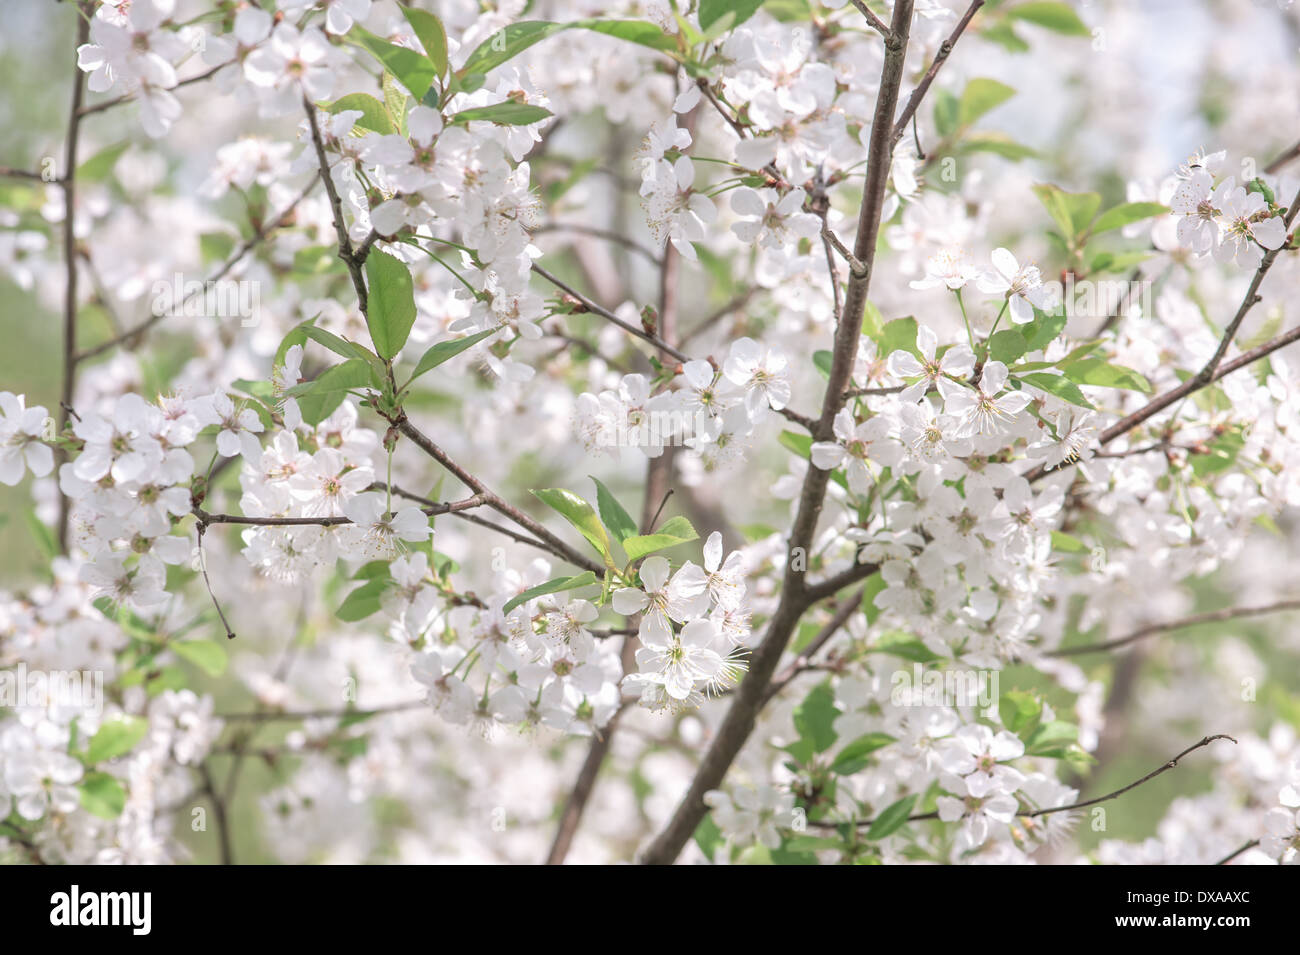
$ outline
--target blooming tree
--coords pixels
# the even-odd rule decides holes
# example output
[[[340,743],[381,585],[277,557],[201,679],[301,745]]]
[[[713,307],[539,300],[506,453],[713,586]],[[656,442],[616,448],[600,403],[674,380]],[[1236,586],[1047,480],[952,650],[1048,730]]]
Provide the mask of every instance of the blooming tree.
[[[45,862],[449,859],[764,862],[1295,862],[1300,802],[1296,638],[1269,623],[1300,604],[1292,572],[1300,491],[1300,367],[1292,356],[1299,191],[1293,168],[1296,12],[1287,3],[1206,5],[1168,45],[1213,43],[1215,94],[1175,129],[1157,125],[1133,78],[1154,29],[1131,4],[1029,0],[732,0],[467,4],[451,0],[76,0],[41,26],[70,68],[73,101],[57,156],[21,136],[0,197],[0,263],[41,315],[63,315],[55,373],[0,394],[0,482],[30,487],[4,532],[47,559],[0,595],[0,851]],[[1176,770],[1197,760],[1205,785],[1135,827],[1148,790],[1119,784]],[[1290,29],[1287,50],[1259,42]]]

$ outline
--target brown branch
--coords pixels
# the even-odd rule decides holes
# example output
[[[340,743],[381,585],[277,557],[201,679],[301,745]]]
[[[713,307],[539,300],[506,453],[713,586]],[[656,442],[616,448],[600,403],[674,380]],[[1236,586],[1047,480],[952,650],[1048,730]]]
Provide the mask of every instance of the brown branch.
[[[983,5],[986,0],[973,0],[950,34],[942,43],[934,60],[920,82],[910,95],[899,117],[895,123],[889,145],[891,152],[906,132],[908,124],[916,112],[943,64],[948,58],[961,35],[977,12]]]
[[[612,230],[594,227],[579,223],[553,222],[534,227],[531,231],[533,235],[551,232],[567,232],[599,238],[621,246],[642,256],[656,266],[662,265],[660,256],[651,249],[620,233]]]
[[[860,608],[864,594],[864,590],[859,590],[846,600],[808,645],[772,681],[767,690],[764,702],[768,702],[797,677],[802,673],[813,668],[813,659],[823,646],[837,634]]]
[[[481,481],[450,458],[441,448],[419,430],[403,414],[395,423],[397,429],[423,451],[443,466],[477,495],[482,497],[482,503],[505,516],[526,530],[554,554],[584,569],[599,575],[604,574],[604,567],[579,552],[552,533],[536,520],[504,500]]]
[[[689,357],[658,337],[624,320],[611,311],[599,305],[542,267],[534,263],[531,267],[532,271],[578,301],[585,310],[606,319],[636,337],[645,341],[681,362],[690,361]]]
[[[78,111],[78,116],[83,117],[107,110],[134,100],[134,95],[126,94],[93,105],[80,107]],[[192,77],[179,81],[171,90],[179,89],[202,81],[211,77],[221,70],[226,64],[220,64]]]
[[[59,180],[63,190],[64,204],[63,251],[66,270],[62,346],[62,372],[58,430],[61,434],[67,426],[73,402],[76,377],[77,290],[78,282],[75,223],[77,153],[80,134],[80,112],[85,92],[85,74],[75,62],[72,99],[65,144],[63,175]],[[57,538],[60,550],[66,552],[71,502],[60,489],[57,528]],[[90,4],[79,0],[75,48],[79,48],[89,40]],[[66,450],[58,448],[56,469],[68,459]]]
[[[1298,141],[1275,158],[1263,169],[1266,174],[1275,174],[1295,159],[1300,156],[1300,141]]]
[[[1300,335],[1300,328],[1292,330],[1225,363],[1223,359],[1246,315],[1253,306],[1263,299],[1257,291],[1280,252],[1288,248],[1286,244],[1279,248],[1265,253],[1244,297],[1223,335],[1213,355],[1196,375],[1174,388],[1160,395],[1103,431],[1097,440],[1097,445],[1102,446],[1133,429],[1170,406],[1199,391],[1230,373],[1296,340]],[[1296,194],[1284,218],[1288,231],[1300,207],[1300,193]],[[1050,472],[1040,465],[1025,473],[1024,477],[1032,483]]]
[[[261,526],[320,526],[325,527],[352,524],[352,519],[342,516],[302,517],[260,517],[234,514],[210,513],[197,506],[191,510],[200,523],[205,525],[222,524]],[[419,509],[425,514],[431,516],[462,511],[481,506],[487,503],[486,497],[480,493],[458,501],[428,504]]]
[[[1300,598],[1281,601],[1270,605],[1255,607],[1232,607],[1193,615],[1176,620],[1147,625],[1121,637],[1106,641],[1050,651],[1046,655],[1050,657],[1074,656],[1107,651],[1125,646],[1150,636],[1208,623],[1222,622],[1300,609]]]
[[[1204,737],[1143,777],[1119,789],[1101,796],[1058,807],[1051,807],[1016,813],[1016,818],[1032,818],[1084,808],[1114,799],[1140,786],[1177,766],[1180,760],[1195,750],[1202,748],[1217,740],[1226,739],[1236,744],[1236,739],[1226,734],[1217,734]],[[940,818],[938,812],[928,812],[909,816],[907,822],[932,820]],[[822,828],[836,828],[843,823],[821,820],[812,822],[812,825]],[[871,826],[876,820],[858,820],[856,826],[861,829]]]
[[[891,36],[890,29],[866,4],[863,0],[851,0],[852,4],[863,15],[870,27],[878,32],[887,39]]]
[[[203,783],[202,792],[208,795],[212,806],[217,832],[221,865],[233,865],[233,855],[226,809],[225,799],[218,794],[212,773],[204,761],[198,767]]]
[[[1259,845],[1260,841],[1258,838],[1247,842],[1231,853],[1214,863],[1217,866],[1226,865],[1245,852]]]
[[[642,852],[641,861],[647,864],[671,864],[707,812],[703,794],[718,787],[751,732],[775,670],[802,615],[810,607],[803,570],[825,498],[830,472],[808,467],[789,541],[790,549],[779,602],[768,623],[767,632],[750,659],[749,672],[741,683],[684,797],[666,825]],[[868,164],[854,253],[866,268],[850,278],[842,314],[837,319],[832,364],[820,418],[813,430],[814,441],[830,439],[834,417],[844,403],[844,392],[851,378],[872,271],[891,156],[890,135],[902,77],[913,8],[913,0],[895,0],[868,152]]]

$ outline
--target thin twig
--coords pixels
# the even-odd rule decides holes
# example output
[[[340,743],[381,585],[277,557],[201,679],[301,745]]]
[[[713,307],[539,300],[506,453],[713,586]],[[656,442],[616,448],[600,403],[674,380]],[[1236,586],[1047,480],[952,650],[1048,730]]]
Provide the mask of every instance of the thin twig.
[[[948,37],[943,41],[935,58],[921,81],[910,95],[899,117],[894,125],[890,143],[891,152],[906,132],[908,124],[916,112],[943,64],[951,53],[955,45],[975,14],[983,5],[986,0],[973,0]]]
[[[1124,636],[1111,640],[1050,651],[1046,656],[1055,657],[1074,656],[1108,651],[1125,646],[1150,636],[1208,623],[1222,622],[1293,610],[1300,610],[1300,599],[1289,599],[1265,606],[1251,607],[1233,607],[1193,615],[1176,620],[1144,626]]]

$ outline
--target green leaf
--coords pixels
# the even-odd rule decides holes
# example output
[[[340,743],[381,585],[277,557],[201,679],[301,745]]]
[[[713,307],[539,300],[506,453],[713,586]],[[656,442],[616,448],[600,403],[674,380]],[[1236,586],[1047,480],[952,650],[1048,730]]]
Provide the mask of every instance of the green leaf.
[[[677,38],[664,32],[658,25],[644,20],[626,19],[587,19],[573,22],[570,26],[601,33],[639,45],[662,51],[672,51],[677,49]]]
[[[149,725],[147,720],[131,716],[121,716],[102,724],[89,743],[84,759],[87,765],[94,765],[124,755],[135,747],[147,734]]]
[[[365,262],[365,270],[368,286],[367,324],[378,355],[386,360],[396,357],[407,340],[416,315],[411,274],[405,264],[388,253],[372,249]]]
[[[611,492],[602,482],[593,476],[589,477],[597,487],[597,503],[601,519],[605,526],[621,545],[628,539],[637,535],[638,528],[636,523]]]
[[[1039,726],[1032,734],[1026,744],[1026,752],[1030,755],[1049,755],[1060,758],[1066,748],[1078,740],[1078,728],[1073,724],[1058,720],[1053,720]]]
[[[511,23],[482,42],[468,57],[458,72],[459,77],[486,73],[549,36],[566,28],[565,24],[537,20]]]
[[[549,36],[566,29],[577,28],[598,32],[657,50],[676,50],[678,41],[653,23],[637,20],[586,19],[565,23],[555,23],[547,21],[523,21],[510,24],[481,43],[469,56],[457,74],[462,80],[461,87],[465,88],[464,81],[473,76],[481,76]]]
[[[573,492],[558,488],[532,490],[533,494],[564,517],[580,532],[605,560],[607,564],[612,564],[607,534],[596,513],[588,502]]]
[[[866,757],[877,750],[895,741],[894,737],[882,732],[873,732],[862,736],[849,743],[837,754],[831,766],[831,771],[841,775],[852,775],[868,765],[869,761]]]
[[[915,662],[926,663],[940,660],[939,656],[935,654],[919,640],[911,635],[901,631],[891,631],[884,634],[870,647],[873,652],[883,652]]]
[[[187,640],[170,643],[170,647],[177,655],[197,666],[210,676],[219,677],[225,672],[228,660],[227,652],[221,643],[209,640]]]
[[[1096,193],[1066,193],[1057,186],[1048,184],[1034,185],[1033,190],[1058,226],[1068,242],[1072,242],[1077,235],[1085,230],[1092,221],[1100,205],[1101,197]]]
[[[1090,31],[1072,8],[1064,2],[1049,2],[1049,0],[1034,0],[1034,2],[1027,2],[1007,10],[1007,16],[1033,23],[1062,34],[1077,36],[1091,36]]]
[[[1089,550],[1083,542],[1073,535],[1054,529],[1051,534],[1052,549],[1060,552],[1073,553],[1080,553]]]
[[[393,44],[369,32],[359,25],[355,25],[348,35],[363,45],[407,89],[416,100],[421,100],[430,89],[437,72],[434,61],[410,49]]]
[[[823,752],[831,747],[838,737],[833,725],[840,712],[835,705],[834,694],[827,682],[816,686],[795,709],[793,715],[794,725],[802,740],[810,741],[814,753]]]
[[[1022,53],[1030,50],[1030,45],[1016,33],[1010,21],[1004,20],[995,22],[981,29],[981,35],[990,41],[998,44],[1012,53]]]
[[[697,539],[698,535],[693,527],[686,518],[678,516],[667,521],[654,533],[648,535],[630,536],[621,542],[630,562],[634,561],[651,553]]]
[[[37,545],[46,558],[51,560],[59,555],[61,550],[51,528],[37,517],[34,509],[28,508],[23,513],[28,529]]]
[[[731,24],[732,28],[736,27],[754,15],[762,4],[763,0],[700,0],[699,9],[699,21],[701,28],[707,30],[726,13],[732,13],[735,17]]]
[[[864,303],[864,312],[862,329],[864,334],[874,341],[879,341],[884,332],[884,322],[883,317],[877,306],[869,300]]]
[[[869,626],[873,625],[879,617],[882,611],[875,605],[875,598],[887,588],[887,584],[880,572],[878,571],[868,577],[864,583],[863,589],[862,608]]]
[[[365,619],[380,610],[382,594],[391,586],[391,579],[386,575],[382,577],[372,578],[350,592],[336,611],[335,616],[344,622],[355,622]]]
[[[913,794],[900,799],[889,806],[873,821],[868,830],[866,836],[868,840],[880,840],[894,833],[906,823],[918,798],[918,794]]]
[[[707,859],[713,861],[715,850],[725,842],[725,837],[713,819],[712,813],[706,813],[694,832],[693,838]]]
[[[829,378],[830,373],[833,361],[833,353],[827,350],[817,350],[812,356],[814,365],[824,378]]]
[[[554,578],[521,593],[510,599],[502,608],[502,613],[507,614],[517,607],[535,598],[549,594],[571,590],[599,583],[599,579],[590,570],[575,576],[567,576]]]
[[[1018,329],[1026,341],[1026,353],[1040,351],[1057,338],[1067,323],[1067,317],[1064,311],[1059,314],[1047,314],[1035,309],[1035,319]]]
[[[1162,204],[1153,202],[1131,202],[1118,205],[1104,212],[1093,225],[1091,231],[1093,235],[1119,228],[1144,219],[1169,213],[1170,209]]]
[[[443,24],[434,14],[412,7],[402,7],[402,12],[435,68],[438,76],[446,74],[448,67],[447,37]]]
[[[129,140],[104,148],[86,160],[77,168],[76,176],[79,181],[94,182],[100,182],[106,179],[112,172],[117,162],[130,145]]]
[[[1086,408],[1093,409],[1094,407],[1083,394],[1075,383],[1062,375],[1055,375],[1048,373],[1037,372],[1018,375],[1019,380],[1034,386],[1068,402]]]
[[[297,385],[289,389],[286,394],[296,398],[304,421],[313,427],[324,420],[337,409],[350,391],[369,386],[372,378],[369,363],[360,359],[352,359],[329,368],[314,380]]]
[[[1195,453],[1189,459],[1193,472],[1201,477],[1228,469],[1235,463],[1240,452],[1245,447],[1245,438],[1240,428],[1231,428],[1214,439],[1210,444],[1207,453]]]
[[[493,328],[462,338],[440,342],[430,347],[419,360],[409,381],[413,381],[434,368],[496,333],[499,329]]]
[[[1028,349],[1026,341],[1020,331],[1013,329],[1005,329],[995,333],[989,340],[989,353],[990,357],[1005,364],[1010,365],[1022,356]]]
[[[352,93],[344,96],[328,105],[325,109],[333,115],[345,111],[361,111],[362,115],[356,122],[356,126],[384,135],[395,134],[397,131],[383,103],[373,96],[363,93]]]
[[[968,133],[957,146],[960,152],[989,152],[1013,161],[1029,158],[1035,158],[1040,155],[1037,150],[1013,140],[1002,132],[981,130]]]
[[[344,264],[337,256],[337,246],[325,245],[312,245],[296,250],[293,257],[293,272],[300,276],[316,276],[342,272],[345,268]]]
[[[1016,94],[1015,89],[995,80],[987,78],[974,78],[968,82],[961,96],[958,106],[958,126],[968,126],[990,111],[1008,100]]]
[[[1015,690],[1003,694],[999,703],[999,715],[1006,728],[1017,735],[1037,724],[1041,716],[1043,704],[1041,698],[1032,692]]]
[[[1143,375],[1128,367],[1111,364],[1100,358],[1086,358],[1062,365],[1062,369],[1067,377],[1075,383],[1137,391],[1149,395],[1152,390],[1151,385]]]
[[[383,104],[390,122],[394,127],[397,134],[405,138],[408,136],[407,119],[407,106],[409,98],[407,93],[390,72],[384,71],[382,80]],[[436,105],[435,91],[431,89],[425,97],[433,97]]]
[[[103,772],[93,772],[86,775],[78,785],[82,807],[92,814],[105,819],[116,819],[124,809],[126,801],[126,794],[121,784],[115,777]]]
[[[884,326],[879,353],[879,357],[883,359],[895,351],[904,350],[919,356],[916,345],[917,321],[911,316],[892,320]]]
[[[486,121],[501,125],[528,125],[542,121],[553,115],[551,111],[540,106],[508,100],[503,102],[464,110],[453,115],[448,122],[452,124],[465,124],[472,121]]]
[[[934,121],[937,133],[942,137],[947,137],[955,133],[958,127],[959,102],[956,96],[948,90],[940,88],[934,91],[935,104],[933,111]]]
[[[360,358],[364,360],[374,356],[363,346],[357,345],[311,323],[307,322],[300,326],[304,338],[314,341],[346,359]]]

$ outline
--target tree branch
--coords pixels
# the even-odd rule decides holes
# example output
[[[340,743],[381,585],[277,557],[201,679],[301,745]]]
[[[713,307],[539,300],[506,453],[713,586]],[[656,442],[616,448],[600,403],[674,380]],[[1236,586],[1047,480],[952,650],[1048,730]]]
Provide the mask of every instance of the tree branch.
[[[1300,598],[1281,601],[1267,606],[1251,607],[1233,607],[1193,615],[1176,620],[1147,625],[1119,638],[1106,641],[1050,651],[1046,655],[1050,657],[1067,657],[1108,651],[1125,646],[1150,636],[1208,623],[1229,621],[1300,609]]]
[[[899,117],[894,125],[890,143],[890,152],[907,132],[907,127],[920,105],[943,64],[947,59],[958,40],[976,13],[983,5],[986,0],[973,0],[950,34],[942,43],[934,60],[920,82],[910,95]]]
[[[772,676],[801,616],[809,606],[803,569],[824,500],[830,472],[808,467],[790,539],[790,547],[780,601],[768,623],[767,632],[750,659],[749,672],[740,683],[734,698],[684,797],[667,824],[643,851],[641,861],[647,864],[669,864],[676,858],[706,812],[703,794],[718,787],[751,732]],[[913,0],[895,0],[868,152],[868,164],[854,253],[866,268],[851,276],[842,313],[837,318],[832,364],[820,418],[813,429],[814,440],[830,439],[834,417],[844,403],[844,392],[851,376],[873,267],[885,189],[891,160],[890,135],[902,77],[913,8]]]

